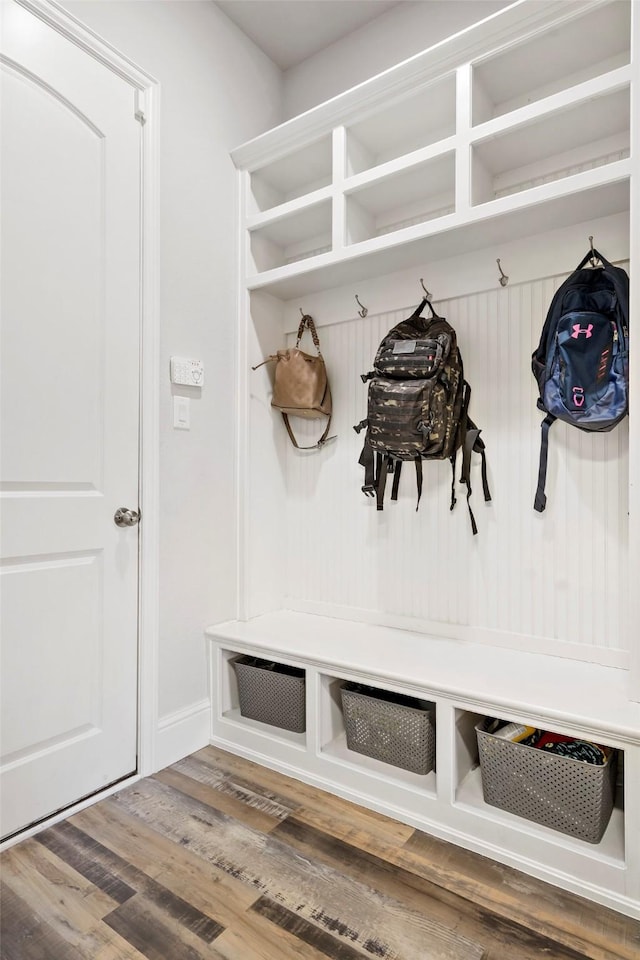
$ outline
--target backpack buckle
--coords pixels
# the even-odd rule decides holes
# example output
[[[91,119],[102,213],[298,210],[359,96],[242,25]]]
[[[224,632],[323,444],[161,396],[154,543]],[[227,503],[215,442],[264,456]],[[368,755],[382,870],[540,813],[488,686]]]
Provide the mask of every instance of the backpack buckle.
[[[365,496],[372,497],[376,497],[376,492],[375,487],[371,484],[363,485],[361,489]]]

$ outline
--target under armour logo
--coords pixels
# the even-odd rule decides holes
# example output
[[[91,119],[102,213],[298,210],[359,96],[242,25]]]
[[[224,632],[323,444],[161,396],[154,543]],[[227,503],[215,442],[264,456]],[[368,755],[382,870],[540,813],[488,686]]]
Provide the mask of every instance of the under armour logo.
[[[574,406],[579,408],[583,406],[585,398],[583,388],[578,387],[574,386],[572,389],[572,397]]]
[[[587,338],[589,338],[592,336],[593,324],[589,324],[586,328],[581,328],[579,324],[574,324],[572,328],[574,330],[570,337],[577,339],[581,333],[584,333]]]

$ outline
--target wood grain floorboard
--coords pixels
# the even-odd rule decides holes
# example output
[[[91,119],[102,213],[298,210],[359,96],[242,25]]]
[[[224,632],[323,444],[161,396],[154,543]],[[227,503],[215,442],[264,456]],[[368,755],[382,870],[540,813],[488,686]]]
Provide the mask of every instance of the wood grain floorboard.
[[[389,845],[402,846],[414,833],[413,828],[371,810],[367,810],[341,798],[317,789],[252,762],[225,752],[210,745],[193,755],[216,769],[220,769],[244,779],[257,792],[268,791],[267,795],[279,797],[282,804],[287,805],[300,817],[302,807],[307,817],[317,816],[318,820],[333,822],[336,830],[341,829],[344,835],[354,831],[365,837],[379,840]]]
[[[107,846],[209,915],[217,918],[226,929],[215,941],[216,953],[228,960],[322,960],[324,956],[281,931],[248,908],[260,897],[259,893],[215,868],[182,845],[172,842],[120,808],[113,800],[106,800],[77,814],[71,820],[88,834],[97,836]]]
[[[48,905],[48,915],[52,923],[65,931],[72,929],[83,933],[89,930],[108,913],[118,905],[117,901],[80,875],[46,848],[32,839],[19,846],[9,850],[2,856],[2,876],[17,894]]]
[[[182,928],[172,927],[166,922],[167,918],[150,903],[140,896],[136,896],[120,906],[104,918],[104,923],[132,945],[148,960],[220,960],[220,956],[210,943],[195,942],[193,936]]]
[[[236,797],[231,797],[223,791],[184,774],[173,768],[169,768],[154,775],[155,779],[194,799],[202,802],[260,832],[267,833],[277,825],[281,820],[251,806],[245,804]]]
[[[237,777],[231,777],[219,770],[213,769],[210,765],[199,760],[194,757],[189,757],[174,764],[171,769],[201,783],[209,785],[241,806],[257,810],[279,822],[284,819],[294,811],[294,807],[276,796],[265,791],[256,791],[254,787],[245,780]]]
[[[71,823],[63,821],[35,838],[76,869],[79,862],[84,870],[84,863],[89,862],[103,870],[104,874],[115,877],[136,894],[143,894],[145,901],[156,906],[160,912],[206,943],[211,943],[224,929],[221,924],[140,870]],[[115,910],[109,916],[121,915]],[[121,911],[127,917],[129,912]],[[90,872],[85,869],[83,876]]]
[[[498,921],[514,925],[554,944],[560,958],[562,948],[571,956],[572,952],[592,960],[636,960],[640,955],[640,923],[582,899],[506,866],[404,826],[406,833],[400,838],[394,832],[395,823],[382,815],[374,814],[373,818],[363,817],[358,806],[302,785],[294,814],[295,820],[388,862],[395,868],[403,869],[464,900],[472,911],[478,907]],[[269,790],[277,789],[280,775],[213,747],[206,747],[197,754],[211,766],[225,770],[241,771],[244,764],[245,776],[255,776],[255,783],[249,779],[249,787],[256,792],[266,786]],[[286,788],[295,791],[296,781],[288,781]]]
[[[71,821],[90,835],[100,840],[113,851],[178,895],[183,897],[204,913],[213,918],[226,928],[241,922],[247,910],[260,894],[211,865],[185,847],[166,838],[113,802],[105,801],[76,815]]]
[[[572,949],[564,949],[549,938],[538,934],[526,927],[505,920],[469,901],[355,846],[290,817],[276,829],[275,835],[307,857],[316,859],[418,911],[428,914],[457,933],[485,945],[485,960],[501,960],[513,954],[520,960],[538,960],[550,956],[557,960],[585,960],[585,955]]]
[[[232,929],[227,929],[216,942],[216,948],[225,960],[327,960],[327,955],[283,928],[249,910],[245,923]],[[358,960],[371,960],[360,953]]]
[[[365,953],[336,938],[329,933],[313,924],[309,923],[297,914],[267,897],[262,897],[250,908],[255,912],[320,951],[323,957],[327,957],[331,960],[361,960],[365,955],[385,957],[385,945],[374,942],[366,942],[362,945]]]
[[[64,957],[73,960],[81,956],[43,920],[32,903],[21,898],[5,882],[0,882],[0,895],[2,903],[2,928],[1,951],[2,960],[59,960]]]
[[[209,747],[5,851],[0,857],[2,876],[1,960],[517,960],[640,960],[640,923],[511,869],[216,748]]]
[[[98,916],[104,907],[109,912],[116,904],[90,885],[77,884],[78,875],[66,876],[63,863],[60,871],[55,857],[33,846],[29,858],[20,850],[21,867],[17,873],[7,866],[5,854],[2,859],[2,869],[5,879],[0,896],[2,907],[0,954],[3,960],[92,960],[143,960],[143,956],[127,942],[109,930]],[[101,906],[86,903],[90,900],[102,900]],[[44,866],[44,873],[42,864],[50,855],[52,861]]]
[[[84,851],[76,847],[66,834],[65,828],[71,825],[63,822],[36,835],[35,841],[48,849],[84,877],[118,903],[122,903],[136,894],[136,890],[95,860]]]
[[[637,960],[640,956],[640,923],[617,912],[597,905],[528,875],[475,853],[467,851],[416,830],[400,852],[392,851],[390,859],[394,864],[456,891],[469,900],[478,903],[496,915],[527,926],[559,943],[582,952],[591,960]]]
[[[132,813],[141,817],[155,829],[185,846],[255,889],[348,943],[362,947],[366,943],[380,942],[386,952],[377,954],[388,960],[419,960],[463,960],[482,957],[484,948],[453,933],[435,921],[406,909],[400,904],[342,876],[320,864],[303,858],[272,836],[259,833],[154,779],[150,779],[137,784],[117,796],[119,801]]]

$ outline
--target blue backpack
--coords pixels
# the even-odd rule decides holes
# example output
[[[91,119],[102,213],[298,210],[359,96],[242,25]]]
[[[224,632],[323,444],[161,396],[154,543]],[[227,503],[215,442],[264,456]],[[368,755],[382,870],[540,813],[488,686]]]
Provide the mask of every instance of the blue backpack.
[[[546,478],[549,428],[557,418],[586,431],[611,431],[628,414],[628,356],[629,278],[623,269],[612,265],[593,248],[557,291],[550,305],[537,349],[532,356],[532,370],[539,387],[538,408],[547,414],[543,421],[538,482],[534,505],[536,511],[543,512],[546,506],[545,485]],[[584,268],[589,260],[593,266]]]

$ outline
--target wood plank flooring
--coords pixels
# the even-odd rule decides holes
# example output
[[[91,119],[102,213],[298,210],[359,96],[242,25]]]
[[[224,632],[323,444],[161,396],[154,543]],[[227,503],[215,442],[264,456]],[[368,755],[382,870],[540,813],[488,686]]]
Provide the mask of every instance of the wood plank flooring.
[[[640,923],[566,893],[527,876],[215,748],[209,747],[7,850],[0,857],[2,911],[0,956],[6,960],[334,960],[639,960]]]

